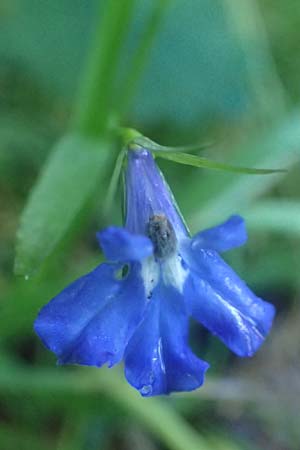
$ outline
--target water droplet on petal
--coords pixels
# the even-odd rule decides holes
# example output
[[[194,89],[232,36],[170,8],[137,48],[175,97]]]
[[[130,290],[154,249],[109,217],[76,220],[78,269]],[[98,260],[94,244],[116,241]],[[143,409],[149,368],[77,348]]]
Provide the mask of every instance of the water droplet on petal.
[[[147,396],[151,395],[152,391],[152,386],[150,385],[145,385],[140,389],[140,393],[144,396]]]

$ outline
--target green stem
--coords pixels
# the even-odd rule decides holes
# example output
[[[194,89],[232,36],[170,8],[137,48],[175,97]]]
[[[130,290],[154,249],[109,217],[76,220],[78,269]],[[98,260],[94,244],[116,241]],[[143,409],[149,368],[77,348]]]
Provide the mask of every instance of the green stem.
[[[114,77],[119,58],[120,51],[123,43],[134,8],[135,0],[106,0],[101,10],[99,6],[98,19],[94,39],[88,59],[86,71],[81,82],[78,96],[75,106],[73,121],[74,128],[85,134],[92,136],[101,135],[107,126],[110,112]]]
[[[136,50],[131,62],[129,71],[122,87],[122,91],[118,101],[117,110],[119,111],[119,115],[124,115],[129,108],[136,91],[136,88],[147,63],[149,59],[149,54],[153,45],[168,5],[171,0],[157,0],[144,32],[140,40],[140,43]]]

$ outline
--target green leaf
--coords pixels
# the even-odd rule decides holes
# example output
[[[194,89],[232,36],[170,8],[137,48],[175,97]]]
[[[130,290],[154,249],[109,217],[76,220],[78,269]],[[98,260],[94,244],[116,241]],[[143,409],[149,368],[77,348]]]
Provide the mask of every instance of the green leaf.
[[[55,147],[37,183],[34,187],[27,204],[22,214],[20,226],[17,236],[17,242],[15,266],[15,272],[20,275],[28,276],[37,270],[43,262],[51,253],[67,232],[73,221],[100,182],[105,169],[109,153],[108,143],[102,141],[88,139],[78,135],[70,134],[61,139]]]
[[[126,153],[126,149],[122,149],[122,150],[119,154],[116,160],[115,166],[111,179],[107,193],[106,199],[103,207],[104,215],[107,216],[110,212],[117,190],[118,184],[122,169]]]
[[[252,174],[261,175],[266,174],[270,174],[287,171],[283,169],[260,169],[244,167],[240,167],[218,162],[205,158],[185,153],[177,152],[173,152],[155,151],[155,156],[159,157],[176,162],[180,164],[189,165],[200,168],[204,168],[218,170],[233,172],[237,173]]]
[[[279,183],[286,174],[282,172],[271,176],[255,177],[239,174],[233,176],[229,173],[223,172],[203,171],[200,176],[196,173],[190,175],[184,190],[178,189],[177,193],[178,203],[185,208],[185,212],[189,217],[188,222],[192,230],[197,230],[222,220],[233,212],[243,214],[254,200],[275,185]],[[247,136],[233,148],[224,148],[224,153],[233,155],[233,161],[235,165],[255,167],[272,166],[291,168],[300,160],[300,133],[299,110],[297,109],[287,115],[264,131],[251,136]]]
[[[189,152],[193,152],[202,151],[212,146],[214,144],[211,142],[206,142],[193,145],[182,146],[174,147],[167,146],[163,146],[155,142],[144,136],[139,136],[135,138],[133,143],[141,146],[157,154],[160,152],[164,155],[166,152],[170,153]]]

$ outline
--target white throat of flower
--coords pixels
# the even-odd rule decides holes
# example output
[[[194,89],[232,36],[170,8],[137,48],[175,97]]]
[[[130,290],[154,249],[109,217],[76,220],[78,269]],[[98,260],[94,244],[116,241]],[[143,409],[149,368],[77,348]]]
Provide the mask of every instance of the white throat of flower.
[[[188,275],[188,270],[183,267],[182,261],[182,257],[176,253],[161,261],[156,260],[154,256],[150,256],[142,262],[141,275],[144,283],[146,298],[150,301],[153,291],[161,280],[166,286],[170,285],[182,294],[185,281]]]
[[[166,286],[170,285],[181,293],[183,292],[183,288],[188,272],[183,266],[182,262],[182,258],[178,252],[178,240],[173,226],[166,216],[162,213],[154,213],[149,219],[147,226],[147,233],[153,244],[153,255],[142,262],[142,268],[141,273],[144,283],[146,296],[150,301],[153,291],[160,281]]]

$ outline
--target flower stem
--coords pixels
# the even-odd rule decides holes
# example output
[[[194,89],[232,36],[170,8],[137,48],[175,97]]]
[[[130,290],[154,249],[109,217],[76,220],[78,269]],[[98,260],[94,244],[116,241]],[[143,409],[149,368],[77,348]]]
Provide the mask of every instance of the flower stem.
[[[124,81],[120,98],[118,100],[118,104],[117,108],[120,116],[127,112],[136,91],[136,88],[149,58],[149,54],[154,43],[158,31],[161,24],[170,1],[171,0],[156,0],[152,13],[145,28],[143,35],[140,40],[139,46],[137,48],[131,62],[129,71]]]
[[[88,58],[86,70],[81,81],[78,95],[75,105],[73,119],[73,127],[82,133],[91,136],[100,136],[108,125],[114,79],[121,49],[135,5],[135,0],[107,0],[103,9],[99,7],[97,24],[93,41]]]

